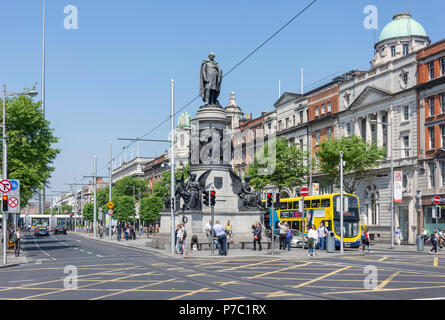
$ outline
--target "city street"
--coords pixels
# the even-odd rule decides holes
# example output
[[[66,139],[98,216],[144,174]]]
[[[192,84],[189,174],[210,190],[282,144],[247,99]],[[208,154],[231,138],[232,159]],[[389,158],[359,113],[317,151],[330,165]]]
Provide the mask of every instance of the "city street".
[[[51,233],[49,237],[37,237],[26,233],[22,248],[27,262],[18,266],[0,269],[0,299],[75,300],[101,300],[106,299],[127,300],[250,300],[327,299],[331,300],[342,299],[437,299],[445,296],[445,276],[442,270],[443,252],[436,256],[427,255],[428,246],[422,253],[411,250],[389,252],[376,248],[370,255],[355,251],[346,251],[344,256],[324,253],[309,258],[299,249],[293,249],[292,253],[254,256],[251,250],[230,250],[227,257],[196,256],[192,252],[184,258],[169,255],[164,253],[110,244],[71,233],[67,235],[55,235]],[[377,274],[370,274],[367,270],[376,270]],[[77,278],[72,270],[77,270]]]

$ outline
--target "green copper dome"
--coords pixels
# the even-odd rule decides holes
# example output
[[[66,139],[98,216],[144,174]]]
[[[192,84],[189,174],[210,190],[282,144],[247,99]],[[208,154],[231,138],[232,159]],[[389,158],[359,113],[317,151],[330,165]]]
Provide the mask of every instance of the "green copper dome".
[[[380,41],[381,41],[393,38],[411,36],[420,36],[427,37],[426,31],[421,24],[416,21],[417,20],[412,19],[411,14],[407,13],[396,14],[393,18],[393,21],[386,25],[382,31],[380,35]]]
[[[179,127],[191,127],[191,115],[187,112],[185,112],[181,114],[178,120],[178,124],[176,125]]]

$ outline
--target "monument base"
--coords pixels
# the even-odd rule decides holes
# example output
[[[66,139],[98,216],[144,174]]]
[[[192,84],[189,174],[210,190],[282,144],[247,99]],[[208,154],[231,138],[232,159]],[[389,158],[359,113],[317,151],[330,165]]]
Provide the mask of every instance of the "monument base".
[[[231,220],[232,228],[233,243],[237,248],[240,241],[248,241],[252,240],[252,225],[258,222],[263,226],[263,239],[265,236],[264,216],[265,212],[262,210],[247,210],[249,211],[227,212],[215,212],[214,216],[215,222],[219,221],[221,225],[225,227],[227,220]],[[175,219],[174,223],[175,229],[178,224],[184,223],[187,234],[187,246],[190,246],[191,239],[195,234],[201,242],[206,242],[207,238],[205,231],[205,226],[212,218],[211,212],[202,211],[186,211],[175,213]],[[155,237],[153,237],[151,241],[146,243],[146,246],[161,249],[170,250],[171,230],[171,213],[168,211],[162,211],[160,214],[161,217],[159,235]]]

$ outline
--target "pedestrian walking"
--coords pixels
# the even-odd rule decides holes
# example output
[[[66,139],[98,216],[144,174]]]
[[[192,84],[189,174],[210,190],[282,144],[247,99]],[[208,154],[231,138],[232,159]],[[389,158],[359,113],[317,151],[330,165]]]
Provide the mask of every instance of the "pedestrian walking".
[[[209,220],[207,224],[205,225],[204,230],[206,234],[208,240],[209,246],[214,243],[214,236],[212,236],[213,232],[212,233],[213,228],[213,224],[212,220]]]
[[[17,230],[14,234],[13,238],[15,251],[15,256],[18,257],[20,253],[21,245],[21,237],[20,228],[17,228]]]
[[[179,239],[178,237],[179,225],[177,225],[175,231],[175,253],[178,254],[180,253],[179,246]]]
[[[127,241],[130,233],[130,230],[128,224],[126,224],[125,229],[124,236],[126,241]]]
[[[365,254],[365,246],[369,247],[368,248],[368,253],[371,253],[370,246],[370,239],[368,226],[367,228],[366,226],[363,232],[361,240],[362,240],[363,250],[363,254]]]
[[[256,248],[256,243],[258,243],[259,249],[260,252],[262,249],[261,241],[262,235],[262,228],[259,222],[258,221],[255,225],[255,229],[253,231],[253,249],[255,252]]]
[[[434,230],[432,234],[430,236],[427,241],[431,242],[431,243],[433,247],[429,252],[429,254],[433,254],[437,255],[438,254],[438,250],[437,249],[439,241],[439,237],[437,231],[438,230]],[[433,252],[434,249],[434,254]]]
[[[321,223],[317,231],[318,231],[318,237],[319,249],[322,253],[325,249],[326,245],[326,239],[328,231],[324,224],[325,223]]]
[[[286,246],[288,249],[289,252],[291,249],[291,245],[292,239],[294,235],[291,229],[292,228],[287,228],[286,239],[284,250],[286,250]]]
[[[284,251],[285,246],[287,230],[287,224],[283,221],[281,221],[279,225],[279,250],[283,249]]]
[[[227,255],[227,238],[224,227],[222,226],[218,220],[217,220],[213,228],[214,233],[217,238],[218,238],[219,250],[219,255]]]
[[[186,241],[187,235],[186,231],[185,226],[184,224],[179,225],[181,226],[182,234],[182,242],[181,240],[182,252],[185,254],[187,254],[186,245]]]
[[[122,227],[120,222],[119,221],[117,228],[117,240],[120,241],[121,239],[121,234],[122,230],[121,226]]]
[[[182,245],[183,239],[183,233],[182,226],[179,224],[177,227],[177,240],[178,254],[181,255],[183,254],[183,249]]]
[[[401,237],[401,232],[400,227],[397,227],[395,231],[395,243],[396,241],[397,245],[400,245],[401,244],[401,240],[403,239],[401,239],[402,235]]]
[[[227,220],[226,226],[225,227],[225,231],[227,235],[228,239],[231,243],[233,242],[232,239],[232,225],[230,221],[231,220]]]
[[[312,225],[308,231],[308,256],[313,256],[314,254],[314,249],[317,241],[318,235],[317,229],[316,229],[315,225]]]

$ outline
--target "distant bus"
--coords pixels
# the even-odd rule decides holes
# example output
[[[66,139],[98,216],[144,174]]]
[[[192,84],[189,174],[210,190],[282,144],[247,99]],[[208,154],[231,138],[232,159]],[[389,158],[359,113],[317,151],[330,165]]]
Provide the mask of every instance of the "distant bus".
[[[298,230],[306,235],[311,224],[313,224],[318,228],[322,222],[329,231],[334,231],[335,239],[335,247],[340,248],[340,208],[336,207],[341,203],[336,199],[340,198],[340,193],[337,194],[329,194],[314,196],[306,196],[304,199],[304,223],[302,223],[303,217],[303,212],[299,211],[299,203],[302,198],[300,197],[281,199],[277,212],[278,217],[280,221],[287,221],[291,229]],[[344,247],[352,247],[356,248],[360,246],[361,240],[361,235],[360,210],[358,197],[352,194],[344,193],[343,197],[347,199],[347,206],[344,212],[344,224],[343,235]],[[278,220],[275,224],[275,230],[278,229]],[[269,212],[265,216],[269,219]]]
[[[23,220],[25,227],[31,226],[31,230],[34,230],[36,226],[41,225],[49,227],[51,229],[57,225],[62,224],[68,226],[70,225],[71,219],[69,214],[49,215],[30,214],[26,215],[20,215]]]

